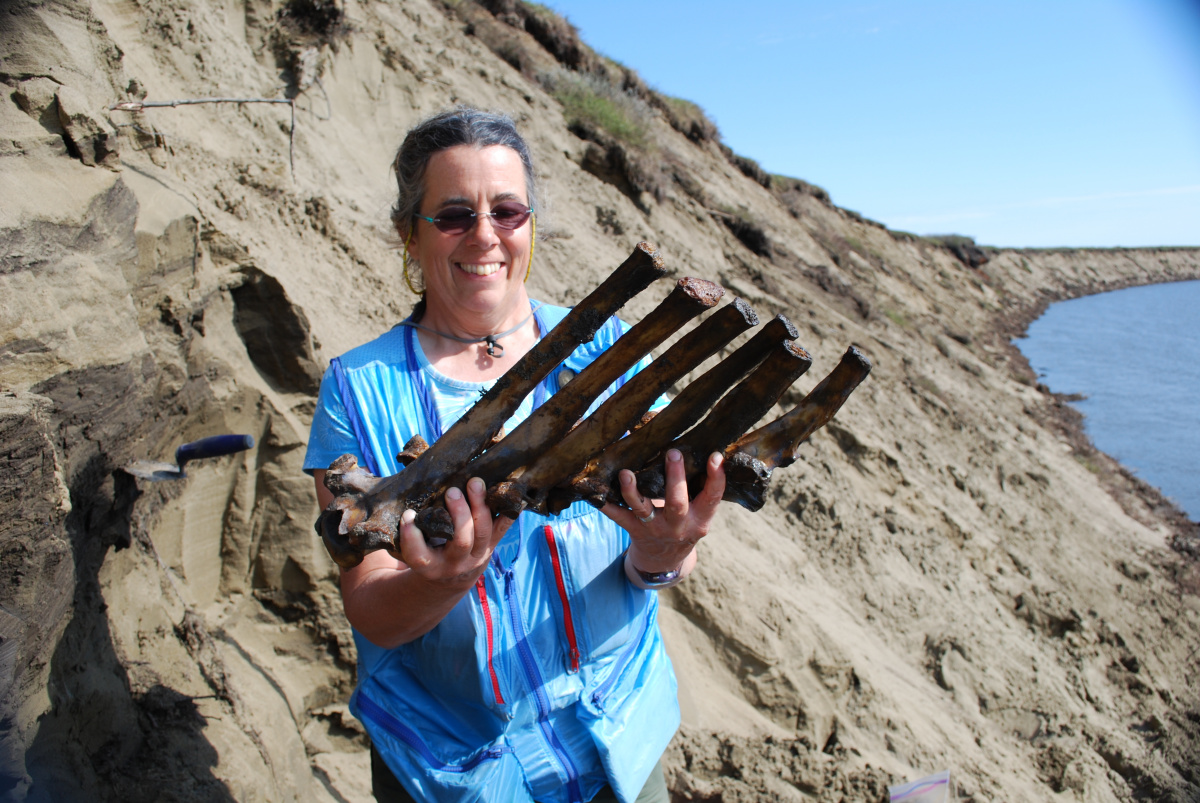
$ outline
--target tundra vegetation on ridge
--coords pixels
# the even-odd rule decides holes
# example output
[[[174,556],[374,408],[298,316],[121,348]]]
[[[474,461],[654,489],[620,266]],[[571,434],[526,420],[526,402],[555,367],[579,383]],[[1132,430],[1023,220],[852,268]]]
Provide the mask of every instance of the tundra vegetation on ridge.
[[[0,24],[0,123],[0,429],[7,466],[0,548],[0,790],[11,799],[366,799],[368,762],[360,729],[344,706],[356,660],[329,560],[313,534],[312,481],[299,470],[316,384],[329,358],[392,326],[412,306],[388,232],[388,164],[402,131],[428,113],[458,101],[512,112],[535,147],[552,203],[540,226],[530,295],[558,304],[576,301],[643,239],[657,244],[672,270],[717,281],[764,314],[793,313],[821,377],[849,342],[877,365],[834,422],[806,445],[759,515],[726,509],[692,579],[666,596],[662,624],[680,678],[684,725],[666,761],[672,791],[679,800],[881,800],[887,783],[950,767],[964,800],[1194,800],[1200,793],[1200,709],[1196,697],[1200,616],[1196,526],[1087,443],[1064,403],[1041,388],[1010,342],[1049,300],[1132,284],[1200,277],[1195,249],[999,251],[901,234],[835,206],[825,191],[730,153],[698,107],[651,91],[633,71],[590,51],[566,21],[527,3],[333,0],[69,0],[51,5],[15,0]],[[187,482],[139,487],[118,468],[137,458],[165,458],[180,442],[224,431],[254,433],[257,450],[190,468]],[[230,104],[110,113],[117,100],[213,97],[295,97],[295,173],[290,170],[287,107]],[[587,87],[614,108],[591,119],[557,99],[554,86]],[[642,144],[618,134],[621,113],[642,128]],[[655,303],[650,292],[628,314],[637,319]],[[786,410],[811,386],[803,383],[781,401]]]

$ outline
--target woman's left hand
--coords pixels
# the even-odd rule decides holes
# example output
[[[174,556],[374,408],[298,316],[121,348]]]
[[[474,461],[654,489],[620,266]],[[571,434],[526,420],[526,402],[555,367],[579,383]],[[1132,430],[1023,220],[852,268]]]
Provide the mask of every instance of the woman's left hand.
[[[628,559],[635,569],[646,573],[659,573],[680,570],[680,579],[687,574],[695,564],[694,546],[706,535],[725,490],[725,474],[720,453],[711,454],[706,464],[707,477],[704,488],[693,501],[689,499],[683,460],[679,451],[671,448],[666,455],[666,488],[664,501],[652,500],[644,498],[637,489],[634,474],[627,469],[618,473],[622,495],[628,505],[628,509],[609,503],[602,509],[603,513],[630,533],[631,542]]]

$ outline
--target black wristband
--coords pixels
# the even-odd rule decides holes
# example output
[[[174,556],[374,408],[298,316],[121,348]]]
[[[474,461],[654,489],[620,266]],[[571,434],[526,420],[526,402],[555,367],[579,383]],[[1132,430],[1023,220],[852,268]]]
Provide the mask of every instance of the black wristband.
[[[681,574],[681,570],[677,569],[665,572],[651,573],[639,571],[635,566],[634,570],[645,585],[650,588],[669,586],[677,582]]]
[[[667,587],[673,585],[678,582],[682,573],[682,567],[664,572],[643,572],[634,566],[627,550],[623,558],[625,562],[639,578],[646,587],[651,589]]]

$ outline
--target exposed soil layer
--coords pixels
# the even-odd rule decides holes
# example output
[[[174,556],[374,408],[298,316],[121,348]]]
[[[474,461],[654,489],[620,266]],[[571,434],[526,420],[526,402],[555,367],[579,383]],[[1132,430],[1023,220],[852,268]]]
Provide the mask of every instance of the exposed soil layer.
[[[507,2],[188,0],[16,0],[0,25],[0,375],[0,501],[0,793],[9,800],[369,800],[369,760],[363,727],[347,711],[357,653],[338,598],[336,568],[316,539],[313,482],[300,471],[317,386],[329,359],[388,329],[413,306],[389,227],[389,162],[404,130],[426,115],[459,102],[509,111],[531,142],[545,196],[530,295],[549,303],[574,304],[643,241],[654,242],[671,272],[716,281],[752,305],[762,321],[786,313],[816,364],[782,399],[794,406],[853,344],[875,363],[870,378],[774,479],[760,513],[726,505],[703,545],[698,573],[663,597],[662,625],[679,679],[683,728],[663,761],[676,800],[885,800],[887,784],[950,768],[961,800],[1200,800],[1200,652],[1200,532],[1161,496],[1086,442],[1077,412],[1038,384],[1011,341],[1052,301],[1135,284],[1200,278],[1200,249],[993,250],[960,238],[916,239],[837,207],[821,187],[768,173],[720,144],[718,130],[695,105],[651,91],[633,71],[593,53],[569,25],[538,6]],[[120,469],[136,459],[168,459],[178,444],[224,431],[255,435],[254,451],[189,465],[186,480],[144,484]],[[213,104],[117,111],[114,102],[217,97],[295,99],[296,123],[284,104]],[[643,318],[669,289],[662,281],[622,311],[628,320]]]

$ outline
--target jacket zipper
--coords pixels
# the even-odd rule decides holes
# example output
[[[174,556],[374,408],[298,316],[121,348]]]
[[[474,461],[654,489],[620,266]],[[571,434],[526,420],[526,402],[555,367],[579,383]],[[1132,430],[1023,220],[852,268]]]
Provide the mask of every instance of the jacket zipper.
[[[501,691],[497,673],[493,662],[494,650],[494,640],[492,616],[486,590],[486,584],[484,575],[479,576],[476,586],[485,624],[487,647],[487,664],[494,696],[497,704],[501,706],[505,704]]]
[[[505,573],[505,599],[516,641],[517,650],[528,684],[532,691],[538,714],[537,720],[544,737],[567,774],[567,790],[570,801],[582,803],[582,798],[578,771],[549,721],[550,705],[545,690],[544,681],[538,668],[522,622],[513,571],[509,569]]]
[[[439,760],[414,731],[402,723],[364,694],[358,693],[358,705],[363,714],[420,755],[432,768],[448,772],[460,773],[470,771],[485,761],[496,759],[506,753],[512,752],[511,747],[501,746],[488,748],[461,765],[449,764]]]
[[[580,656],[570,603],[563,575],[561,561],[554,531],[550,525],[546,525],[543,530],[547,542],[554,571],[556,585],[563,611],[565,633],[569,648],[569,671],[574,674],[580,670]]]
[[[496,698],[496,703],[500,706],[504,706],[504,695],[500,693],[500,679],[496,674],[496,664],[492,664],[492,655],[496,654],[496,647],[492,641],[492,606],[487,604],[487,584],[484,580],[484,575],[479,575],[479,581],[475,581],[475,591],[479,593],[479,605],[484,612],[484,628],[487,632],[487,673],[492,679],[492,693]]]

